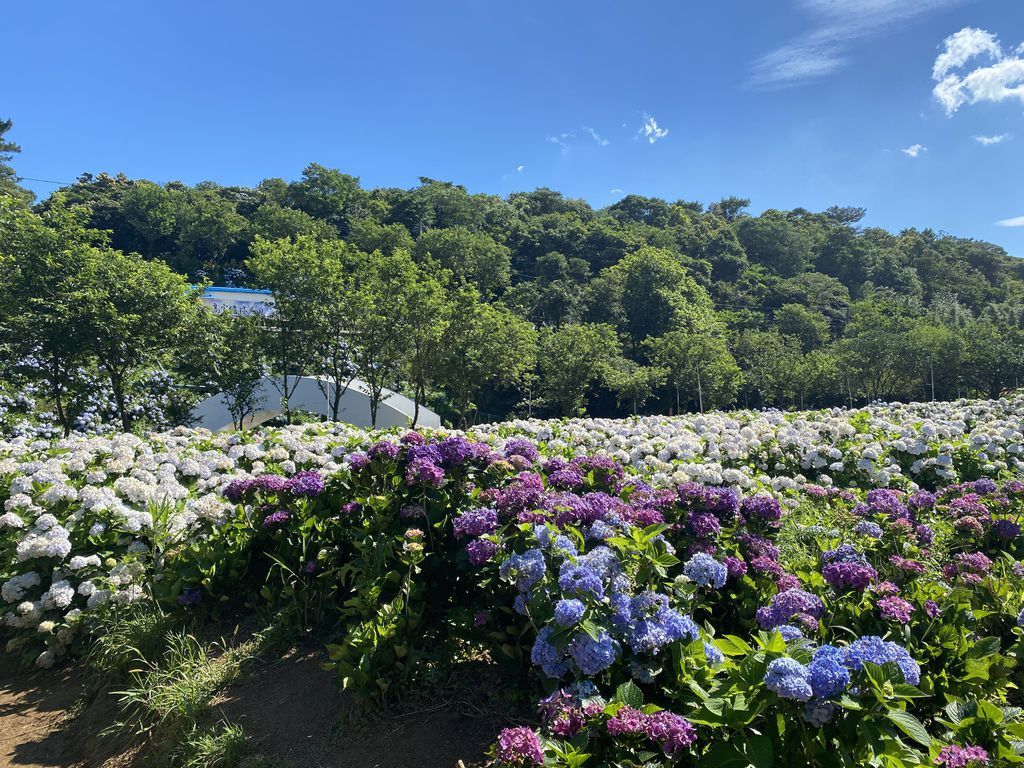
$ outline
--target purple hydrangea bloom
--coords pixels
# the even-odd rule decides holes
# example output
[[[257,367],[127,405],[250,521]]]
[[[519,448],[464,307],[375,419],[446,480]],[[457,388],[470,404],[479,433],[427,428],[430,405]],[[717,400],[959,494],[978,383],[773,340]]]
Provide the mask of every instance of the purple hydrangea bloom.
[[[712,539],[716,537],[721,529],[721,525],[717,517],[710,513],[706,512],[696,512],[689,517],[688,524],[689,528],[693,535],[699,538]]]
[[[497,511],[490,509],[479,508],[469,510],[462,513],[453,521],[453,530],[456,538],[475,537],[494,532],[498,527],[498,520]]]
[[[883,617],[901,624],[905,624],[909,622],[914,609],[913,605],[907,601],[897,596],[887,596],[878,601],[878,606]]]
[[[314,471],[300,471],[291,477],[288,482],[288,490],[293,496],[313,498],[319,495],[323,492],[325,486],[324,481],[320,474]]]
[[[436,488],[443,484],[445,477],[445,473],[443,469],[435,464],[425,459],[416,459],[408,464],[406,471],[406,482],[409,486],[418,484]]]
[[[360,452],[359,452],[348,455],[347,460],[350,468],[356,471],[364,469],[370,462],[370,458],[367,453]]]
[[[740,513],[748,520],[756,520],[772,524],[776,523],[782,519],[782,507],[775,498],[769,495],[756,495],[744,498],[740,506]]]
[[[476,566],[482,565],[490,560],[498,552],[498,545],[494,542],[488,539],[473,539],[467,544],[466,549],[470,563]]]
[[[539,736],[533,729],[524,726],[512,728],[504,728],[498,736],[498,757],[501,762],[508,765],[542,765],[544,761],[544,755]]]
[[[232,480],[223,490],[223,496],[233,503],[239,503],[246,495],[253,486],[254,481],[250,478]]]
[[[915,510],[927,510],[931,509],[935,506],[936,500],[935,495],[927,491],[922,491],[916,492],[909,497],[907,501],[908,507]]]
[[[998,538],[1004,541],[1008,541],[1017,537],[1021,531],[1021,526],[1013,521],[1008,519],[998,519],[992,525],[992,529]]]
[[[729,578],[735,579],[743,576],[747,571],[747,563],[743,560],[732,556],[728,556],[723,559],[724,564],[726,565]]]
[[[531,441],[521,438],[512,438],[505,442],[504,453],[505,457],[519,456],[526,459],[531,462],[536,462],[539,457],[539,453],[536,447]]]
[[[794,659],[785,657],[776,659],[769,663],[764,680],[766,687],[782,698],[803,702],[808,701],[813,695],[808,668]]]
[[[200,604],[203,598],[203,590],[199,587],[184,588],[177,598],[178,603],[183,606],[194,606]]]
[[[368,455],[373,459],[394,460],[399,454],[401,449],[398,444],[388,441],[382,440],[371,446],[368,451]]]
[[[796,616],[807,616],[813,619],[819,619],[824,611],[824,604],[820,598],[801,589],[791,589],[776,594],[772,599],[769,606],[763,606],[757,610],[756,617],[761,627],[766,630],[773,629],[787,623]]]
[[[693,725],[681,716],[666,710],[662,710],[646,716],[644,731],[649,738],[661,746],[666,755],[672,756],[678,754],[696,741],[696,731]]]
[[[260,491],[267,493],[281,493],[287,490],[288,486],[288,482],[286,478],[276,475],[265,474],[255,478],[252,482],[252,487]]]
[[[851,589],[859,591],[865,590],[877,576],[877,572],[873,567],[853,562],[831,562],[823,567],[822,574],[825,580],[834,590],[841,591]]]
[[[989,765],[989,757],[986,750],[978,746],[970,745],[965,746],[949,745],[942,748],[934,763],[948,768],[982,768]]]
[[[567,468],[551,473],[548,478],[549,484],[553,487],[562,490],[573,490],[583,486],[583,478],[575,469]]]
[[[278,525],[282,525],[290,519],[291,515],[287,510],[280,509],[267,515],[263,520],[262,524],[264,528],[270,528]]]
[[[444,439],[437,446],[444,466],[449,467],[455,467],[460,466],[475,455],[475,447],[470,441],[465,438],[456,436]]]

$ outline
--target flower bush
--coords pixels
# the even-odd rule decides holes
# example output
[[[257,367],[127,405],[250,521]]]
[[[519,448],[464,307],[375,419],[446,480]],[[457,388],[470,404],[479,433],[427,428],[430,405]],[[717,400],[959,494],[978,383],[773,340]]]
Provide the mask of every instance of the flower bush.
[[[19,438],[0,446],[0,584],[6,647],[47,667],[88,641],[92,617],[138,600],[156,600],[176,611],[204,612],[242,606],[286,607],[327,628],[331,663],[341,685],[368,699],[382,699],[469,650],[509,666],[539,703],[535,722],[498,731],[492,756],[497,765],[838,765],[1009,765],[1024,761],[1020,657],[1024,640],[1023,483],[1018,478],[1014,414],[1024,403],[963,404],[958,423],[953,406],[934,406],[935,427],[911,421],[925,406],[900,406],[819,417],[740,414],[732,437],[739,476],[698,483],[691,472],[623,458],[610,438],[605,450],[586,450],[601,430],[567,440],[573,421],[527,439],[532,422],[461,434],[373,433],[342,427],[305,426],[241,436],[182,430],[152,436],[76,437],[52,441]],[[776,447],[795,445],[791,430],[821,433],[826,423],[847,458],[879,442],[889,486],[874,468],[784,483],[756,473],[769,427]],[[912,438],[955,460],[915,470],[901,463]],[[708,436],[726,437],[724,415],[678,420]],[[788,471],[784,450],[772,471]],[[640,430],[643,419],[616,427]]]

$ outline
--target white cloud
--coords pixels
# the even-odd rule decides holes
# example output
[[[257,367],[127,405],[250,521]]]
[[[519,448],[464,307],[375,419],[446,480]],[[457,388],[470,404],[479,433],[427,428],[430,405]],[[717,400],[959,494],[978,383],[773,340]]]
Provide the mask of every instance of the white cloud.
[[[560,147],[562,154],[566,154],[569,150],[569,146],[566,140],[574,138],[574,134],[570,132],[566,132],[558,135],[549,137],[548,141]]]
[[[1024,227],[1024,216],[1017,217],[1001,220],[995,223],[998,225],[1005,227]]]
[[[902,152],[912,158],[916,158],[923,152],[927,152],[927,147],[920,144],[915,144],[900,150]]]
[[[521,165],[517,165],[515,169],[517,173],[522,173],[525,169],[525,165],[519,164]]]
[[[950,116],[965,104],[975,104],[981,102],[998,102],[1014,99],[1024,102],[1024,44],[1006,54],[994,34],[978,29],[966,27],[945,39],[943,52],[939,54],[933,67],[933,78],[936,82],[932,93]],[[985,61],[971,68],[964,68],[967,63],[979,57]]]
[[[609,194],[615,195],[619,195],[620,196],[624,194],[624,190],[623,190],[619,188],[614,188],[610,190],[609,189]]]
[[[654,117],[644,112],[644,124],[638,133],[648,139],[649,143],[653,144],[658,140],[665,137],[669,134],[669,130],[665,128],[660,127]]]
[[[813,26],[804,34],[758,58],[752,66],[750,84],[756,87],[777,88],[796,85],[834,73],[849,63],[848,51],[854,42],[860,39],[880,36],[897,30],[914,18],[961,3],[967,0],[797,0],[797,4],[814,18]]]
[[[609,145],[610,141],[606,138],[602,137],[595,129],[588,127],[583,127],[583,130],[588,133],[599,146],[605,146]]]
[[[933,67],[933,80],[942,80],[950,70],[961,67],[968,61],[975,57],[986,53],[996,58],[1001,57],[1001,48],[995,36],[991,33],[980,29],[965,27],[958,32],[946,38],[944,42],[946,50],[937,57]]]
[[[989,146],[1001,143],[1012,137],[1009,133],[988,136],[980,135],[973,137],[976,141],[984,146]]]

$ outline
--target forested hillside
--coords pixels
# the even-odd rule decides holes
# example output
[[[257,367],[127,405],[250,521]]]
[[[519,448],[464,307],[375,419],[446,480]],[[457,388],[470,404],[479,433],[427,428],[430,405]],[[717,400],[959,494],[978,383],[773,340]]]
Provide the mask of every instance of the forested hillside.
[[[533,414],[664,412],[727,406],[800,406],[860,403],[875,399],[945,399],[972,394],[995,396],[1017,385],[1024,368],[1024,263],[989,243],[914,228],[895,233],[861,225],[865,210],[837,205],[820,212],[771,210],[753,216],[740,196],[708,203],[629,196],[602,210],[545,188],[499,196],[472,193],[456,183],[423,178],[413,189],[363,188],[358,178],[312,163],[297,180],[267,179],[253,188],[130,179],[123,175],[89,174],[24,213],[48,228],[74,211],[83,230],[110,233],[97,241],[107,253],[139,254],[144,262],[162,262],[191,282],[272,288],[279,295],[279,320],[302,348],[285,360],[272,351],[245,364],[294,371],[296,366],[341,376],[380,370],[381,386],[398,387],[435,406],[454,421]],[[161,366],[180,380],[195,378],[194,355],[164,349]],[[8,211],[21,207],[25,197],[9,170],[0,180],[11,194]],[[334,345],[314,342],[324,334],[302,324],[320,316]],[[378,339],[388,325],[401,331],[397,339]],[[260,329],[226,330],[256,340]],[[10,227],[3,248],[12,255]],[[224,385],[208,381],[192,390]]]

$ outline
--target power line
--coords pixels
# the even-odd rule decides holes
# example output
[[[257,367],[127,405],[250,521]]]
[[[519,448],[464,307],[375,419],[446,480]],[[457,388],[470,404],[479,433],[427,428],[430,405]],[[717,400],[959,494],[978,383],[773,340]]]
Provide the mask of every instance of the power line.
[[[32,181],[44,183],[48,183],[63,186],[70,186],[75,182],[67,182],[50,180],[30,177],[19,176],[17,177],[18,181]]]

